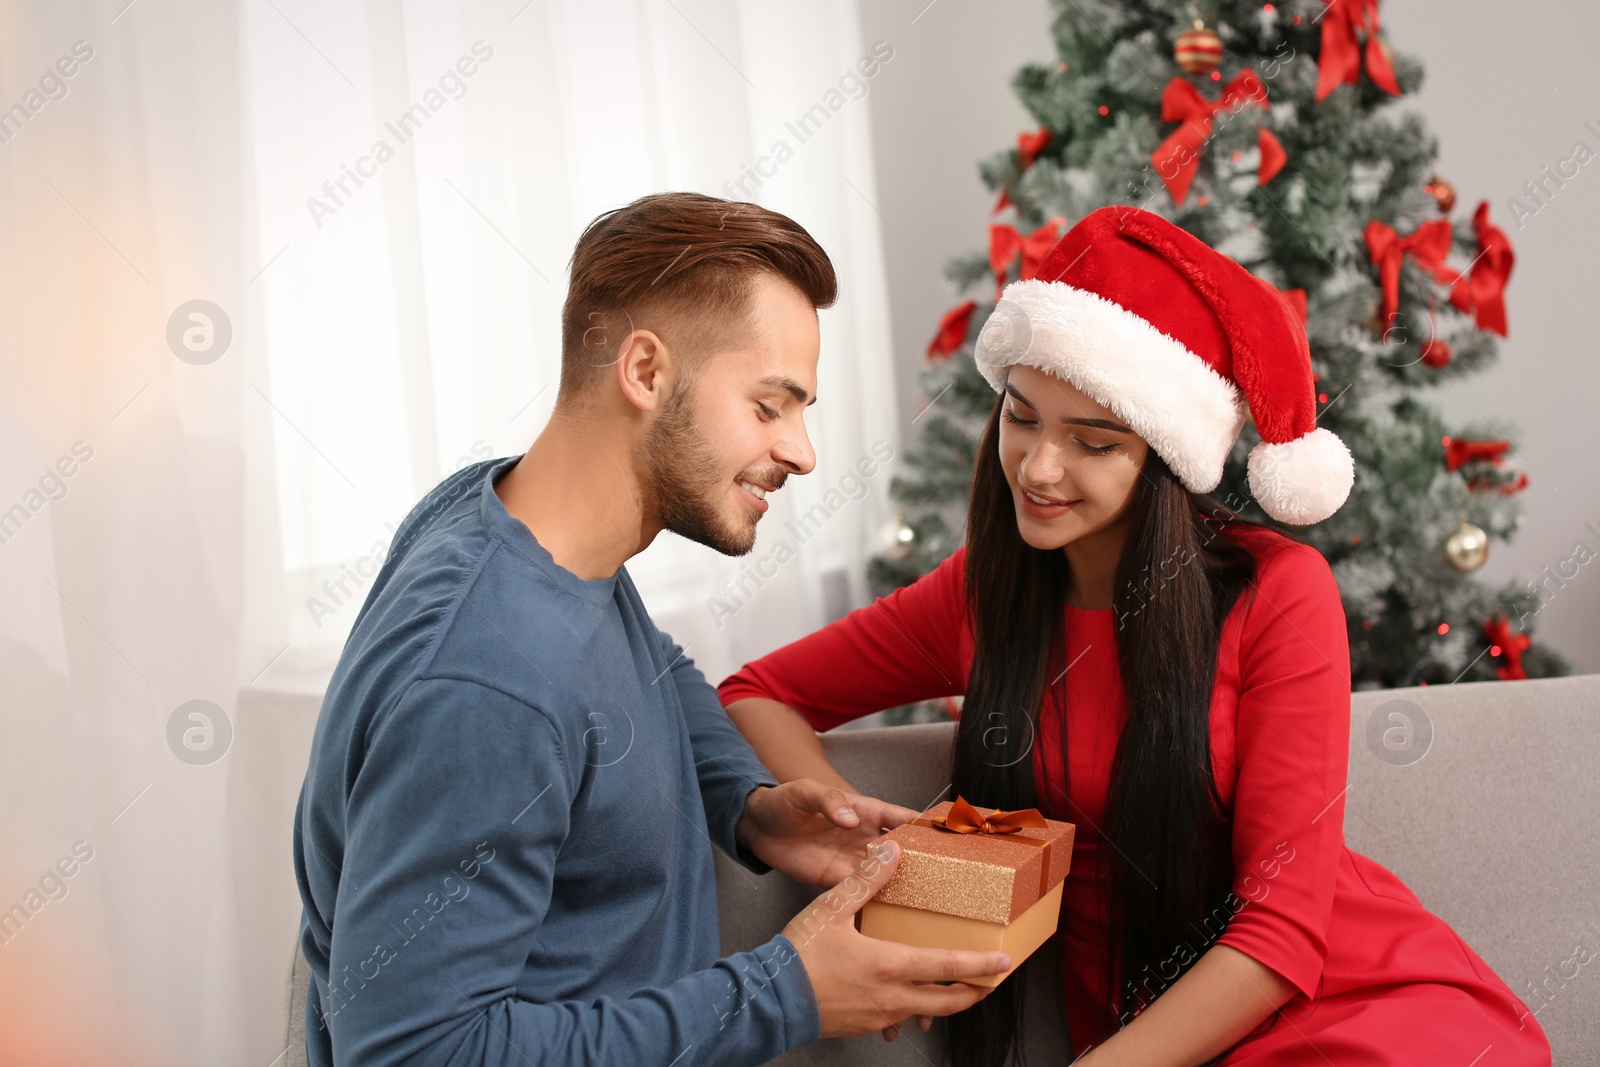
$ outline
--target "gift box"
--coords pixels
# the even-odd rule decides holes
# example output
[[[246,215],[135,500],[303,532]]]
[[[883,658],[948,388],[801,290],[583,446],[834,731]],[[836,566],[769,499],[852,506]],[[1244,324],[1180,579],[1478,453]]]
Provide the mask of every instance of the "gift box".
[[[860,930],[866,936],[919,947],[1003,951],[1012,958],[1013,970],[1000,975],[965,980],[972,985],[997,986],[1056,931],[1063,883],[1069,869],[1075,827],[1071,823],[1044,819],[1036,809],[1012,812],[978,808],[959,798],[939,805],[886,835],[898,843],[903,853],[895,875],[860,911]]]

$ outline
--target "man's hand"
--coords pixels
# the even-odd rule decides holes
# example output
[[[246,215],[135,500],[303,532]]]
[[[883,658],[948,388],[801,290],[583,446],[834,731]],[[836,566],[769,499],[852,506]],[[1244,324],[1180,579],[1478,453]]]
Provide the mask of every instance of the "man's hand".
[[[917,817],[919,812],[803,778],[775,787],[759,787],[748,796],[745,808],[736,828],[736,841],[766,863],[796,881],[815,886],[833,886],[852,872],[866,855],[868,844],[890,829]]]
[[[919,948],[868,938],[855,929],[855,914],[892,877],[901,855],[897,843],[887,840],[837,885],[794,918],[782,931],[795,945],[812,986],[819,1010],[822,1037],[856,1036],[881,1030],[892,1041],[901,1023],[916,1014],[924,1030],[932,1018],[964,1010],[990,994],[993,988],[966,984],[961,979],[1003,974],[1012,963],[1005,953]]]

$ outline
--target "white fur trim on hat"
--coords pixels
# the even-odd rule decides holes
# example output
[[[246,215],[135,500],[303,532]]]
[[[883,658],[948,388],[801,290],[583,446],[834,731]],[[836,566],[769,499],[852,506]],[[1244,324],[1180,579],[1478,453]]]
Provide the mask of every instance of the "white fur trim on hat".
[[[1282,522],[1308,526],[1331,516],[1347,498],[1354,482],[1353,459],[1347,447],[1332,431],[1319,427],[1310,433],[1287,443],[1260,442],[1249,452],[1247,474],[1251,491],[1268,515]]]
[[[1032,279],[1010,283],[975,344],[977,366],[996,391],[1003,391],[1008,367],[1020,363],[1063,378],[1118,415],[1159,454],[1185,486],[1196,493],[1208,493],[1219,484],[1226,459],[1246,420],[1247,408],[1239,389],[1186,347],[1139,316],[1095,294],[1062,283]]]

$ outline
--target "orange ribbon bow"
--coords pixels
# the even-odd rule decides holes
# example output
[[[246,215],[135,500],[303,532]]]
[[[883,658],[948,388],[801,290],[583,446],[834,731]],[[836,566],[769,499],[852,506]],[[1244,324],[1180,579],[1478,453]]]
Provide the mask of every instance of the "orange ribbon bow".
[[[913,820],[913,824],[961,834],[1004,835],[1005,841],[1032,846],[1040,850],[1041,860],[1038,894],[1041,898],[1050,890],[1051,840],[1017,836],[1022,829],[1047,829],[1049,824],[1036,808],[1007,812],[997,809],[985,817],[959,795],[942,818],[923,816]]]
[[[1047,821],[1036,808],[1006,812],[997,809],[985,817],[959,795],[943,818],[930,818],[916,820],[919,824],[957,833],[1014,834],[1023,829],[1043,829],[1048,827]]]
[[[1162,120],[1181,124],[1150,156],[1151,161],[1176,203],[1182,205],[1197,170],[1200,150],[1212,134],[1215,116],[1223,110],[1233,113],[1250,104],[1265,107],[1267,102],[1266,87],[1252,69],[1245,69],[1228,82],[1219,100],[1207,101],[1190,81],[1180,76],[1174,77],[1162,92]],[[1286,155],[1279,141],[1270,130],[1262,126],[1258,131],[1259,162],[1258,185],[1266,185],[1286,163]]]
[[[1400,91],[1393,70],[1380,42],[1377,0],[1332,0],[1322,19],[1321,47],[1318,62],[1318,82],[1314,99],[1319,103],[1341,84],[1358,84],[1361,61],[1361,48],[1356,37],[1359,29],[1365,36],[1365,59],[1368,73],[1374,83],[1392,95],[1399,95]]]

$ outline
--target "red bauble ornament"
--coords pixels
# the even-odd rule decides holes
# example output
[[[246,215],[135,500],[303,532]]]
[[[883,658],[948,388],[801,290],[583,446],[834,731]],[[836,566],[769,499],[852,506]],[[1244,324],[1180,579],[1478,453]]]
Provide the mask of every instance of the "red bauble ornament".
[[[1452,358],[1452,352],[1448,343],[1437,336],[1432,336],[1423,344],[1420,355],[1421,362],[1436,369],[1448,365]]]

